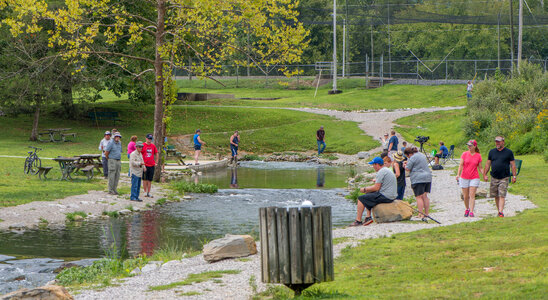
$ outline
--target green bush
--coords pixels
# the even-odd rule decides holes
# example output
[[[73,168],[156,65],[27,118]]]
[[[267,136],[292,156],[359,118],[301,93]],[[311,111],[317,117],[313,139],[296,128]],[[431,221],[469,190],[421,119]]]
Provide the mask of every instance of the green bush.
[[[473,99],[468,103],[467,118],[464,127],[466,137],[476,139],[482,142],[491,142],[495,136],[500,135],[505,137],[506,145],[518,154],[537,153],[543,153],[548,146],[548,102],[547,98],[548,88],[548,74],[542,71],[540,67],[529,63],[525,61],[520,69],[520,74],[515,73],[513,78],[500,75],[491,80],[487,80],[478,84]]]
[[[260,155],[252,154],[246,154],[239,160],[244,161],[260,161],[264,160],[264,158],[259,156]]]
[[[349,194],[345,196],[345,198],[351,200],[355,205],[357,202],[357,200],[360,195],[360,188],[355,188],[354,190],[349,193]]]
[[[180,193],[188,192],[195,193],[211,193],[209,194],[215,193],[218,191],[218,187],[216,185],[212,184],[205,184],[197,183],[199,184],[183,181],[178,181],[180,182],[176,182],[171,185],[172,188]]]

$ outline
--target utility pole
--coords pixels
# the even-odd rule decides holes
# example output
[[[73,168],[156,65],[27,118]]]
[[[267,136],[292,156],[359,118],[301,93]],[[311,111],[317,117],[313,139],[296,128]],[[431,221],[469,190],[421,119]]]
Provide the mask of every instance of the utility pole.
[[[337,54],[336,49],[337,51],[337,47],[336,40],[337,42],[336,29],[336,0],[333,0],[333,61],[332,65],[333,83],[333,87],[332,91],[329,91],[329,94],[337,94],[341,92],[337,90]]]
[[[343,22],[343,48],[342,67],[342,77],[345,78],[345,71],[346,53],[346,19],[344,19]]]
[[[513,73],[514,67],[514,48],[515,50],[514,41],[514,36],[513,17],[513,1],[511,0],[509,0],[510,4],[510,16],[511,38],[511,73]]]
[[[518,34],[518,52],[517,61],[518,75],[520,71],[521,62],[522,58],[522,41],[523,21],[523,0],[519,0],[519,15]]]
[[[250,26],[248,23],[247,28],[247,52],[248,50],[247,57],[247,77],[251,76],[250,75],[250,59],[249,54],[250,56]]]

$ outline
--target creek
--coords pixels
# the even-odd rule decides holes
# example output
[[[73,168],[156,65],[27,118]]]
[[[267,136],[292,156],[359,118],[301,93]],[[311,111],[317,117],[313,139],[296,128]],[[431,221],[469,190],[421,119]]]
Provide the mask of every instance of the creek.
[[[72,260],[101,257],[113,250],[123,257],[128,257],[144,253],[151,255],[155,249],[166,247],[180,247],[186,249],[201,249],[202,244],[226,234],[250,234],[256,238],[259,230],[258,219],[258,208],[269,206],[298,206],[305,200],[310,200],[316,205],[326,205],[332,207],[333,226],[342,226],[348,224],[353,218],[356,206],[344,198],[346,181],[351,171],[349,167],[338,167],[304,163],[270,162],[242,162],[238,168],[229,168],[192,177],[189,181],[216,184],[220,190],[214,194],[192,194],[192,200],[169,203],[152,209],[117,218],[98,219],[33,230],[28,230],[22,233],[0,232],[0,253],[17,257],[6,262],[0,262],[0,295],[19,286],[30,286],[44,283],[45,278],[34,284],[28,282],[30,273],[42,273],[51,274],[52,267],[57,266],[61,260]],[[40,269],[33,269],[27,272],[22,268],[13,268],[14,262],[23,258],[45,258],[52,259]],[[19,284],[14,284],[14,278],[19,278]]]

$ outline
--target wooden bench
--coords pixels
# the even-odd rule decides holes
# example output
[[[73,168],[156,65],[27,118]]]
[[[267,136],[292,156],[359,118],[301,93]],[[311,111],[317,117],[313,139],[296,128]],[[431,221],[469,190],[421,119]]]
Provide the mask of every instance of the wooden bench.
[[[168,145],[166,149],[166,160],[169,158],[174,158],[177,162],[178,165],[185,165],[185,163],[183,159],[186,158],[186,155],[182,154],[183,153],[177,151],[174,145]]]
[[[62,133],[60,134],[63,142],[69,142],[72,140],[65,139],[70,136],[71,137],[75,138],[76,137],[76,133]]]
[[[92,121],[98,122],[96,121],[108,120],[112,120],[114,124],[114,126],[116,121],[120,121],[118,112],[90,112],[89,111],[88,116]]]
[[[92,179],[94,174],[93,173],[93,169],[97,166],[93,165],[89,165],[81,169],[81,170],[86,176],[88,180],[90,180]]]
[[[38,173],[39,177],[40,180],[45,180],[47,179],[46,175],[54,168],[52,167],[39,167]],[[43,175],[43,179],[42,178]]]

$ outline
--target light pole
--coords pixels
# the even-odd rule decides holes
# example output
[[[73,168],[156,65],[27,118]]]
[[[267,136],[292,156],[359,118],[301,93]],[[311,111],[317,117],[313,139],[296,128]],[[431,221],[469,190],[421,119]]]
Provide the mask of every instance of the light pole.
[[[337,42],[336,35],[336,0],[333,0],[333,62],[332,67],[333,73],[332,71],[333,77],[333,89],[327,93],[330,94],[337,94],[343,92],[338,90],[337,89],[337,53],[336,51],[337,47],[336,40]]]

